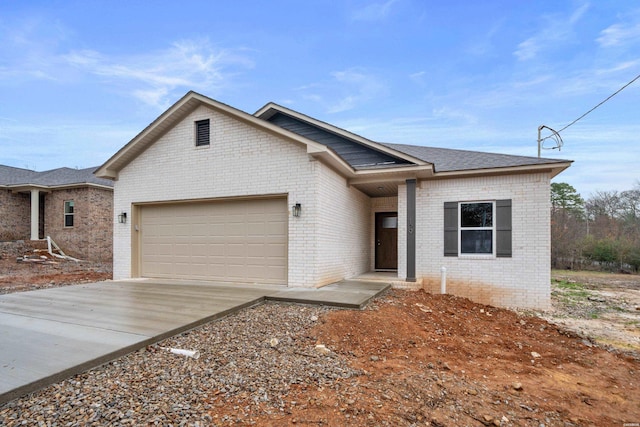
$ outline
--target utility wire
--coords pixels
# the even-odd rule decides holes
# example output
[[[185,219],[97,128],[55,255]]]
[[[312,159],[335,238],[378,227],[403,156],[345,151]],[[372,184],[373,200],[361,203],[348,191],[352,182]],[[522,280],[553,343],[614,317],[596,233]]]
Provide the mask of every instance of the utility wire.
[[[557,132],[558,134],[571,126],[583,118],[587,115],[595,110],[609,100],[636,81],[636,80],[640,79],[640,74],[637,76],[611,95],[598,104],[582,115],[558,131]]]

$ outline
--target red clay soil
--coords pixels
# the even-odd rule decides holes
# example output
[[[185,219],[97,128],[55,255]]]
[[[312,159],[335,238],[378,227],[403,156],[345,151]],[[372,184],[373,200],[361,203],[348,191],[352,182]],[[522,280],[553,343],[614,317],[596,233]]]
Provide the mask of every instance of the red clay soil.
[[[275,426],[288,425],[325,425],[330,426],[355,425],[508,426],[619,426],[640,424],[640,363],[637,357],[610,352],[538,318],[521,315],[512,311],[476,304],[466,299],[445,295],[432,295],[425,292],[393,291],[363,311],[345,310],[330,312],[311,333],[312,338],[348,360],[353,367],[362,370],[362,375],[341,381],[328,389],[293,386],[283,410],[263,406],[253,407],[251,416],[242,420],[242,424]],[[216,413],[233,415],[241,405],[246,408],[246,401],[229,401],[216,409]]]
[[[284,425],[359,426],[490,426],[640,426],[640,359],[637,354],[625,354],[607,351],[588,341],[536,317],[526,316],[512,311],[476,304],[466,299],[445,295],[432,295],[425,292],[393,291],[371,303],[364,311],[346,310],[332,311],[322,318],[307,338],[330,349],[334,356],[345,358],[362,375],[340,380],[325,388],[293,385],[282,406],[274,409],[265,403],[250,403],[240,399],[215,402],[215,420],[229,419],[233,425],[280,426]],[[50,264],[16,263],[15,253],[0,253],[0,293],[109,279],[111,274],[110,266],[62,261]]]

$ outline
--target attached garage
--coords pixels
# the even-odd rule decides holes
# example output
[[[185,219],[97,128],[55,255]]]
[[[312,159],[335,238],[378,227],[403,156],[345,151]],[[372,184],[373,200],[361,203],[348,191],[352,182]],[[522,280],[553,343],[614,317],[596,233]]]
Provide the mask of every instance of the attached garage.
[[[141,277],[274,284],[287,285],[287,268],[288,216],[286,198],[263,198],[179,203],[147,204],[138,206],[139,239],[138,252],[139,272]]]

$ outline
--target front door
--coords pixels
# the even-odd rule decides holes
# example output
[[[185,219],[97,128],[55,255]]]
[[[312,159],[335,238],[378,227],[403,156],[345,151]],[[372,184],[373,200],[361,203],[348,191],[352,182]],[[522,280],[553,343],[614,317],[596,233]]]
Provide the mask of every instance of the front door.
[[[397,270],[397,212],[379,212],[375,214],[375,222],[376,226],[375,231],[375,269],[380,270]]]

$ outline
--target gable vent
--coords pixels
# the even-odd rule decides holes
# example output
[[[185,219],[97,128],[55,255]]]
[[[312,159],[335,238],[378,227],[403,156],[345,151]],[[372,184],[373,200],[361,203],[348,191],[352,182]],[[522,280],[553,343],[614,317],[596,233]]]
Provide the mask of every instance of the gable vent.
[[[196,146],[205,146],[210,144],[210,119],[195,121],[196,129]]]

